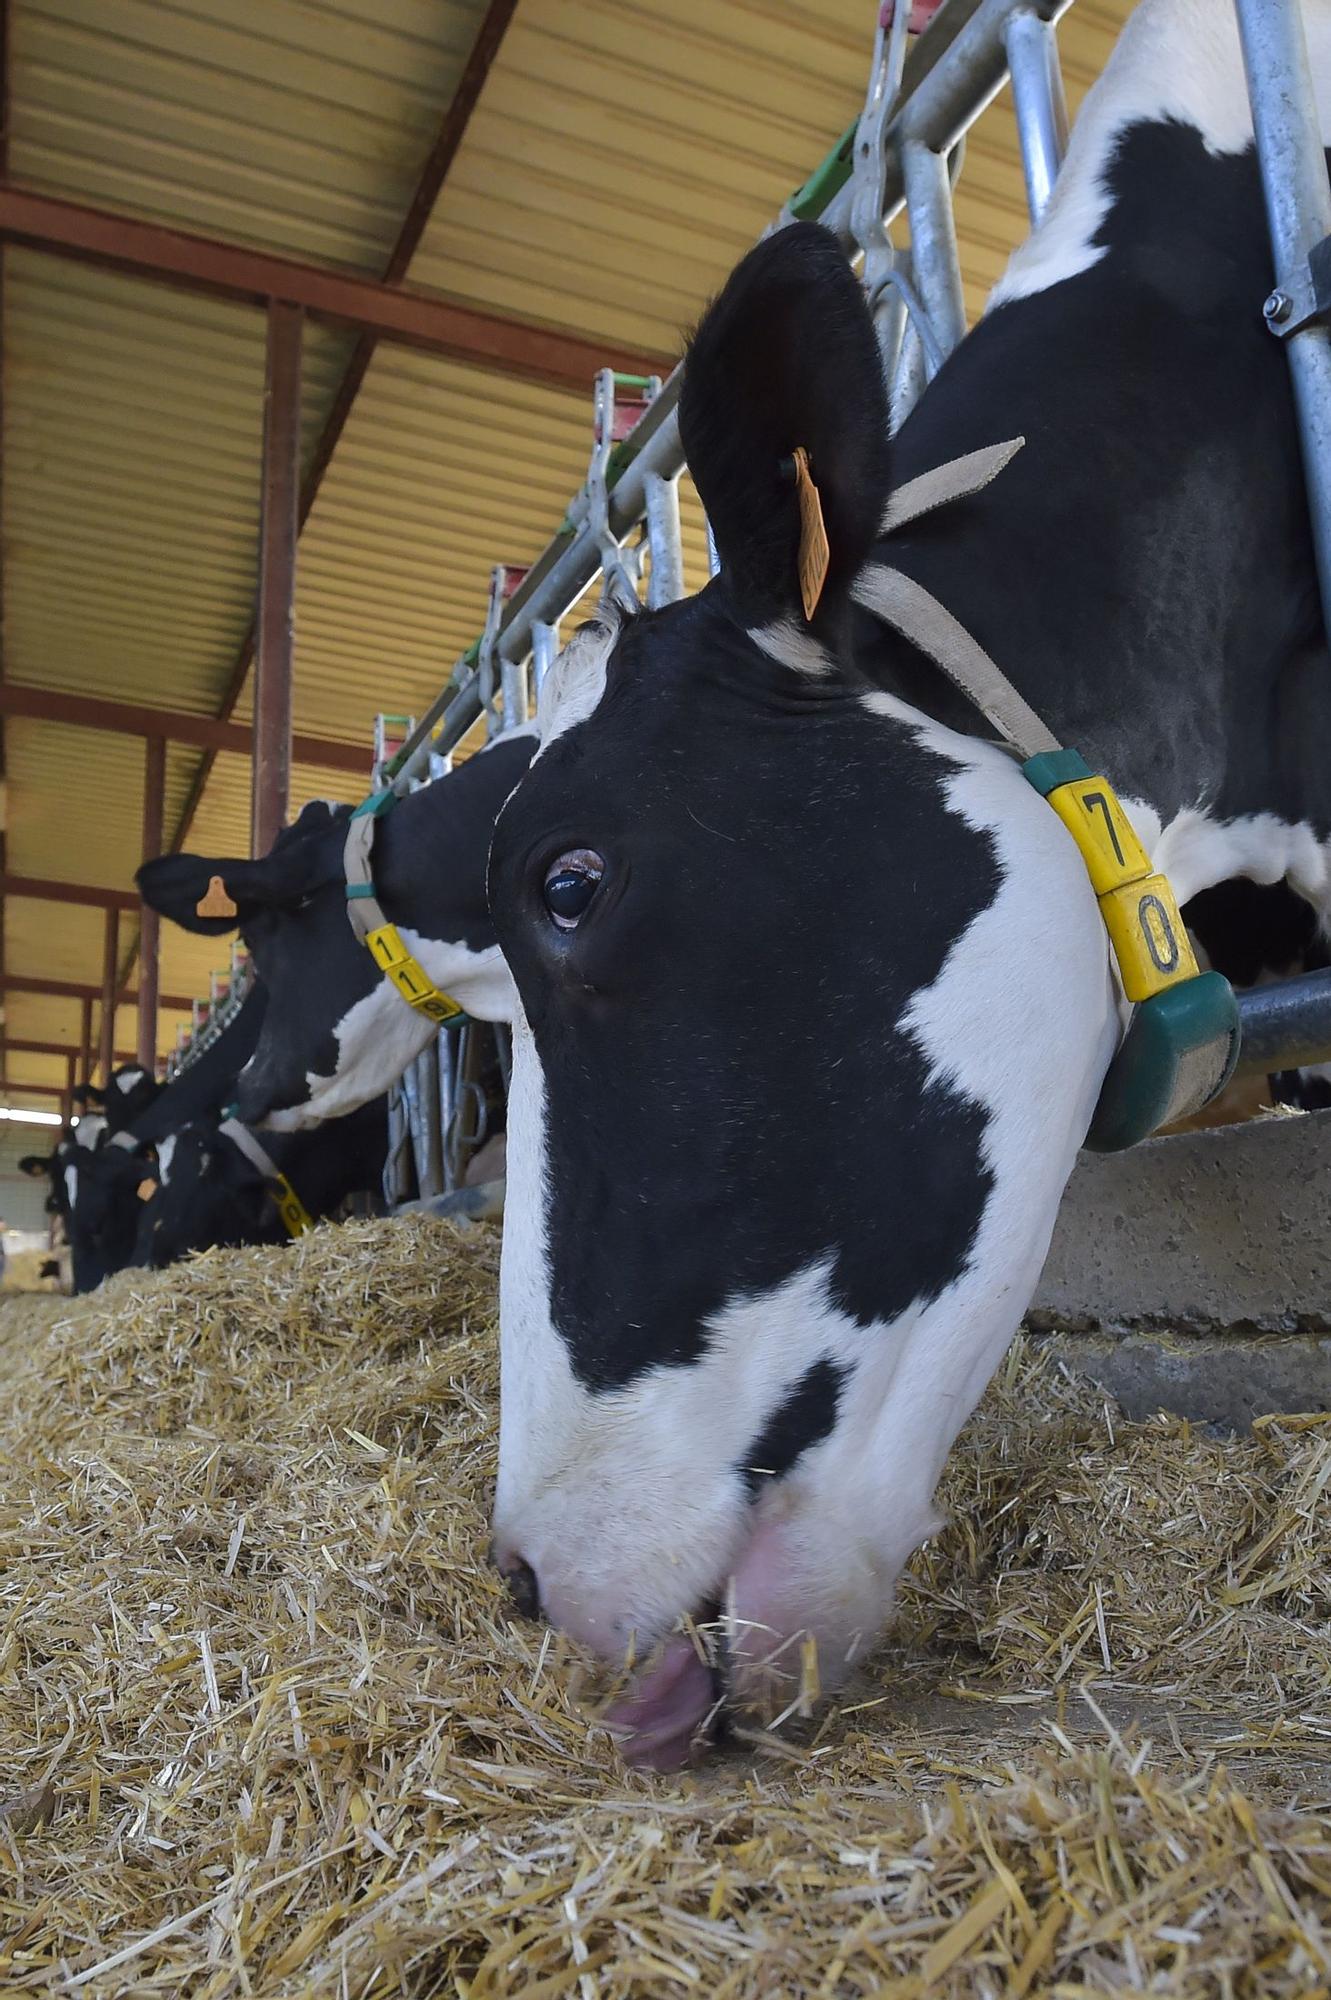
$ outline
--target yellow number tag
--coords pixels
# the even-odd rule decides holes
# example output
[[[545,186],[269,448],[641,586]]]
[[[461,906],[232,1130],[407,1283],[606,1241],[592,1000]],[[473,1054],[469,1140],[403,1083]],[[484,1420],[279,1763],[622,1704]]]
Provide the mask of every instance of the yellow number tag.
[[[1115,794],[1104,778],[1096,776],[1059,785],[1046,798],[1072,835],[1081,852],[1097,897],[1150,874],[1151,862]]]
[[[386,924],[368,933],[365,941],[379,967],[407,1002],[437,1024],[441,1024],[463,1013],[463,1009],[458,1003],[435,987],[419,963],[406,948],[394,925]]]
[[[1176,899],[1165,875],[1152,872],[1150,860],[1108,781],[1101,775],[1067,780],[1046,793],[1047,800],[1072,835],[1084,860],[1119,968],[1126,997],[1135,1004],[1173,985],[1199,972]]]
[[[1124,991],[1129,1001],[1138,1002],[1198,973],[1198,968],[1174,894],[1165,875],[1149,874],[1099,897],[1099,905],[1122,975]]]
[[[270,1189],[271,1198],[289,1235],[294,1239],[314,1227],[313,1221],[287,1177],[279,1173]]]

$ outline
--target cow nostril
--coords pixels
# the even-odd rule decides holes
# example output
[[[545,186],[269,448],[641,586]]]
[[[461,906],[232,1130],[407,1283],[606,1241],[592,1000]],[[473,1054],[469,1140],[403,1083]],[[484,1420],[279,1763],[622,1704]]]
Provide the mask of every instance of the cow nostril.
[[[541,1615],[539,1586],[535,1572],[526,1561],[519,1557],[505,1562],[501,1568],[512,1603],[521,1617],[537,1621]]]

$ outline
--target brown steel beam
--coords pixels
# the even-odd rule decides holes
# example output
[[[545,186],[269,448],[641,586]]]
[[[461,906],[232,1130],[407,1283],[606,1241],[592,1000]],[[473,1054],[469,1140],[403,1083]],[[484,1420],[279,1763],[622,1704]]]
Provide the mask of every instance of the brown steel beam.
[[[93,1001],[90,994],[82,994],[81,999],[81,1017],[79,1050],[80,1056],[79,1067],[84,1080],[90,1078],[92,1071],[92,1013]]]
[[[251,853],[255,858],[267,855],[286,821],[290,787],[293,691],[294,604],[298,519],[303,314],[299,308],[275,301],[268,309],[265,376],[256,664],[254,698],[254,741],[251,788]]]
[[[62,1042],[17,1038],[10,1038],[9,1047],[12,1052],[67,1057],[70,1062],[77,1067],[79,1062],[79,1049]],[[135,1053],[129,1050],[116,1050],[115,1055],[116,1063],[130,1063],[137,1060]]]
[[[50,879],[5,873],[0,874],[0,895],[97,907],[107,910],[137,911],[141,900],[136,893]]]
[[[220,296],[265,305],[274,300],[305,310],[315,317],[468,364],[586,394],[598,369],[608,362],[636,373],[666,373],[671,363],[662,356],[606,352],[605,345],[574,334],[488,312],[438,296],[394,286],[96,208],[5,182],[0,188],[0,239]]]
[[[427,159],[381,280],[395,286],[405,276],[421,240],[516,7],[516,0],[490,0],[462,75]],[[375,334],[364,332],[353,350],[303,478],[298,509],[298,526],[303,530],[367,372],[376,344]],[[229,719],[241,696],[254,656],[255,626],[252,620],[237,654],[218,712],[221,722]],[[215,760],[211,751],[201,758],[170,847],[173,853],[184,847]]]
[[[24,1093],[56,1097],[63,1100],[65,1096],[66,1086],[61,1084],[56,1085],[30,1082],[11,1077],[6,1082],[5,1089],[7,1093]]]
[[[100,1027],[100,1065],[103,1087],[107,1087],[114,1064],[114,1032],[117,990],[117,964],[119,912],[113,908],[106,910],[104,920],[104,945]]]
[[[67,1127],[71,1123],[73,1112],[73,1095],[77,1080],[75,1052],[71,1051],[67,1055],[66,1077],[61,1096],[61,1115],[64,1123]]]
[[[102,987],[90,983],[7,973],[0,975],[0,992],[94,1002],[101,1000]],[[189,1012],[194,1004],[194,997],[159,993],[159,1009]],[[126,989],[119,996],[121,1004],[137,1003],[137,989]],[[89,1062],[92,1054],[91,1025],[89,1021]]]
[[[0,714],[190,744],[213,751],[227,751],[249,757],[253,749],[253,731],[249,726],[205,716],[12,683],[0,683]],[[368,779],[370,755],[365,747],[297,732],[291,740],[294,761],[355,773],[360,779]]]
[[[140,979],[137,1003],[137,1057],[141,1066],[155,1073],[160,952],[160,919],[157,911],[145,904],[141,910],[139,940]],[[145,743],[145,779],[142,842],[142,861],[154,860],[161,853],[164,829],[165,741],[152,738]]]

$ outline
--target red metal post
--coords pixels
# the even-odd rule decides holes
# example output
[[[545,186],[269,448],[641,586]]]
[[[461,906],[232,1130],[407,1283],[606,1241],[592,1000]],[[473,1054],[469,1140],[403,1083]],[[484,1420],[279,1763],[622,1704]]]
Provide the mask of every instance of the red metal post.
[[[70,1050],[67,1055],[66,1077],[61,1104],[61,1111],[63,1122],[68,1127],[73,1114],[73,1093],[76,1081],[77,1051]]]
[[[100,1065],[103,1088],[108,1084],[114,1064],[114,1039],[116,994],[118,979],[117,957],[119,914],[115,909],[108,909],[105,914],[104,949],[100,1028]]]
[[[160,943],[160,920],[157,912],[144,905],[141,915],[137,1012],[137,1059],[141,1067],[154,1074],[156,1059]],[[145,768],[142,859],[147,862],[162,852],[165,778],[165,742],[152,738],[145,743]]]
[[[263,458],[252,781],[251,846],[255,857],[268,853],[285,821],[289,794],[292,744],[293,623],[300,458],[301,365],[303,317],[300,309],[274,300],[268,310],[263,443]]]
[[[85,1083],[90,1080],[92,1069],[92,1014],[93,1002],[90,996],[84,995],[81,1000],[81,1025],[79,1049],[79,1063],[80,1075],[79,1080]]]

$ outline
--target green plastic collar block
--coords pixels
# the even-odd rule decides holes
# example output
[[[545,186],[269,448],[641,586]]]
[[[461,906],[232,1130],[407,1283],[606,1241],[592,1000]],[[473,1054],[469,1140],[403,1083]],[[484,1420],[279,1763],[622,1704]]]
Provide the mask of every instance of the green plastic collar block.
[[[346,900],[372,899],[376,894],[373,883],[347,883],[345,890]]]
[[[1137,1006],[1127,1035],[1108,1070],[1085,1144],[1089,1150],[1104,1152],[1123,1150],[1150,1136],[1164,1124],[1214,1098],[1227,1084],[1238,1060],[1240,1037],[1238,1008],[1229,982],[1210,970],[1159,993]]]
[[[854,147],[858,126],[858,118],[847,129],[838,142],[800,188],[793,193],[787,204],[788,213],[796,220],[817,220],[848,181],[853,169]]]
[[[1095,774],[1075,749],[1061,749],[1037,754],[1024,762],[1021,768],[1024,776],[1043,797],[1062,785],[1075,780],[1090,778]]]
[[[369,795],[353,811],[351,818],[384,816],[397,802],[397,794],[389,788]]]

